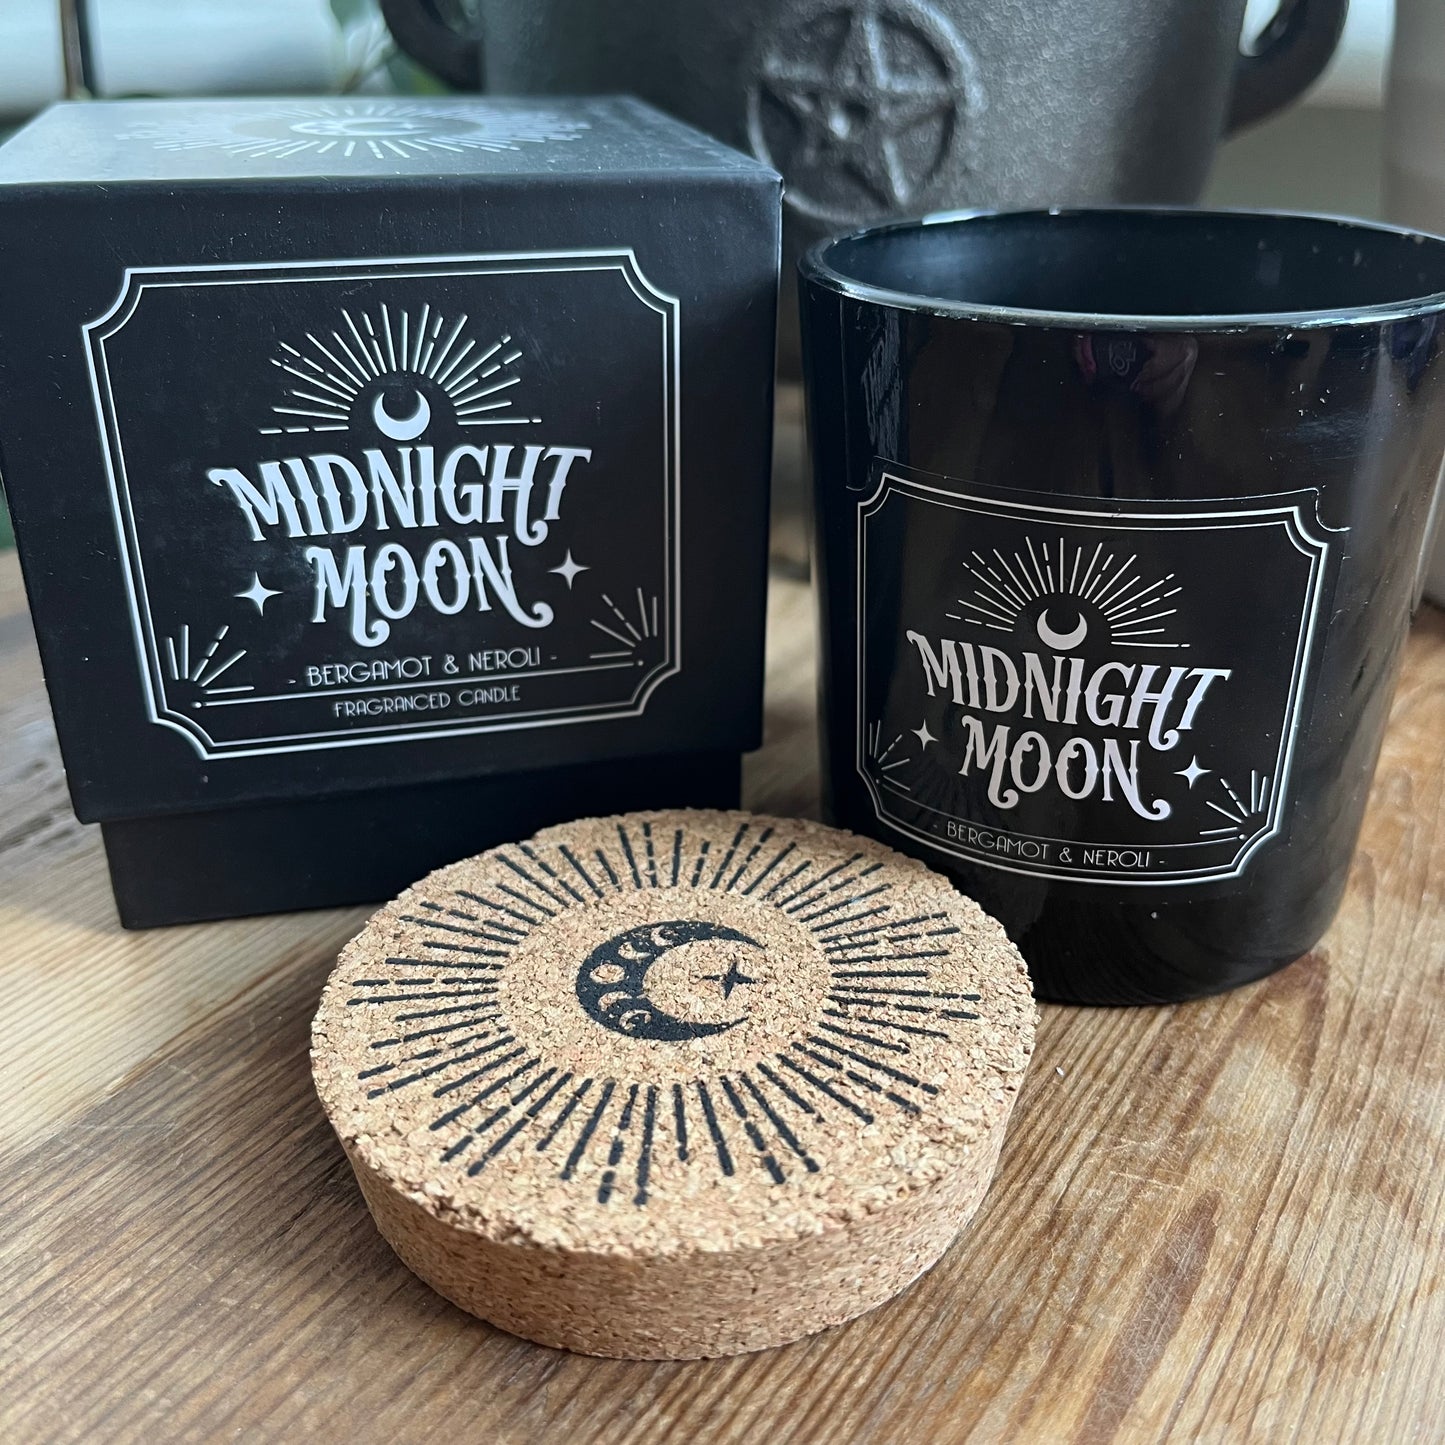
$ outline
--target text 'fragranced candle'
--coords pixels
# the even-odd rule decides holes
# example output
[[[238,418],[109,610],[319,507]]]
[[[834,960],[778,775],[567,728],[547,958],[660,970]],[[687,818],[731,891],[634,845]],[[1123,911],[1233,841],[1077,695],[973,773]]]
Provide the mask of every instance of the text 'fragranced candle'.
[[[75,808],[102,826],[123,922],[141,925],[386,896],[434,865],[580,812],[736,803],[740,754],[759,741],[779,186],[775,173],[628,99],[534,102],[389,99],[62,104],[41,116],[0,152],[0,443],[19,547]]]

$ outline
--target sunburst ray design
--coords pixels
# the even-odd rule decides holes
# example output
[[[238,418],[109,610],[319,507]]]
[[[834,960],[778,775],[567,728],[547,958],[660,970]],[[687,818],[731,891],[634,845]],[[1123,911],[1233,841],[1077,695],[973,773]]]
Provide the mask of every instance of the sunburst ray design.
[[[911,729],[898,733],[890,744],[880,749],[883,723],[880,719],[865,730],[866,755],[871,775],[877,784],[896,793],[908,795],[910,801],[932,811],[947,814],[957,812],[960,787],[960,776],[946,749],[935,749],[931,754],[926,746],[917,748],[910,742],[901,756],[895,750],[916,732]],[[906,784],[896,770],[913,764]],[[938,742],[943,739],[937,735],[931,741]]]
[[[253,691],[254,685],[236,683],[233,676],[225,687],[217,685],[236,663],[247,655],[245,647],[222,656],[222,645],[229,632],[229,625],[221,625],[204,649],[198,648],[193,662],[192,655],[191,630],[189,624],[183,624],[176,635],[166,637],[166,669],[171,681],[193,683],[205,693],[239,693]]]
[[[1205,799],[1206,806],[1226,821],[1226,825],[1202,829],[1201,837],[1223,840],[1228,837],[1246,837],[1259,828],[1268,818],[1273,783],[1270,775],[1251,770],[1247,803],[1242,795],[1243,788],[1237,789],[1223,776],[1218,776],[1219,794],[1217,799]]]
[[[1167,637],[1178,608],[1167,604],[1182,591],[1173,572],[1150,580],[1136,553],[1120,559],[1119,552],[1106,552],[1104,543],[1070,546],[1062,536],[1051,542],[1026,535],[1023,547],[1007,553],[996,547],[987,555],[975,549],[962,564],[972,588],[956,601],[961,611],[945,613],[953,620],[966,621],[993,631],[1013,633],[1026,609],[1055,599],[1072,602],[1078,610],[1103,619],[1111,644],[1121,647],[1187,648],[1190,644]]]
[[[571,141],[590,128],[587,122],[544,108],[525,110],[475,100],[464,105],[384,99],[284,103],[240,117],[189,113],[179,122],[140,125],[116,137],[121,140],[148,141],[158,150],[181,153],[214,150],[242,160],[324,159],[331,165],[361,161],[402,161],[430,155],[515,152],[527,146]],[[237,125],[267,130],[271,134],[249,134]]]
[[[259,428],[264,435],[348,430],[358,402],[373,389],[394,378],[412,375],[433,383],[449,398],[458,424],[465,427],[508,424],[533,425],[541,419],[514,414],[510,391],[522,380],[514,366],[524,355],[510,333],[504,333],[485,345],[466,332],[470,317],[465,312],[452,319],[425,303],[415,314],[382,303],[377,311],[343,308],[338,323],[323,335],[307,331],[300,346],[282,340],[270,363],[287,376],[285,399],[271,408],[278,424]]]
[[[611,649],[588,654],[594,660],[632,656],[645,641],[658,636],[658,598],[655,594],[648,598],[639,586],[635,590],[636,614],[632,615],[605,593],[598,594],[606,609],[602,617],[589,619],[590,626],[606,636]]]
[[[896,750],[903,741],[904,735],[901,731],[885,746],[881,744],[881,721],[869,728],[866,739],[868,756],[875,768],[884,775],[914,760],[906,755],[894,756]],[[894,777],[887,780],[902,791],[911,791],[910,787]]]
[[[589,1179],[599,1203],[646,1205],[657,1169],[702,1168],[726,1175],[761,1170],[776,1187],[819,1170],[809,1136],[824,1119],[867,1127],[885,1110],[922,1114],[939,1087],[909,1066],[920,1039],[951,1038],[978,1018],[979,995],[937,986],[933,971],[959,930],[946,911],[912,912],[881,864],[861,850],[823,868],[758,821],[742,821],[728,842],[696,838],[686,826],[661,829],[618,821],[613,841],[583,856],[564,843],[523,843],[498,851],[490,881],[456,891],[446,903],[422,899],[404,920],[424,929],[413,954],[384,958],[367,977],[351,980],[348,1006],[385,1009],[386,1027],[357,1076],[373,1098],[400,1090],[425,1091],[436,1103],[430,1125],[440,1162],[476,1176],[508,1149],[531,1149],[553,1161],[558,1179]],[[807,927],[828,962],[828,984],[816,1016],[787,1047],[706,1081],[655,1083],[577,1076],[532,1051],[510,1029],[500,982],[519,946],[568,908],[676,887],[705,888],[749,898]]]

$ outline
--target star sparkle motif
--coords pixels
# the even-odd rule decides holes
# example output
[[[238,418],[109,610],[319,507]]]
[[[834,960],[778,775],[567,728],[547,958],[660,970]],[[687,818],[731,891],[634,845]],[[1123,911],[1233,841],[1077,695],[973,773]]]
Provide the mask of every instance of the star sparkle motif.
[[[893,72],[889,66],[880,18],[873,7],[859,8],[848,19],[831,61],[805,67],[775,57],[765,63],[764,77],[769,93],[792,114],[801,131],[801,145],[794,160],[804,168],[836,164],[849,172],[883,207],[906,205],[916,188],[898,144],[912,129],[950,110],[957,102],[946,78]]]
[[[575,561],[569,548],[566,554],[563,563],[558,566],[547,570],[563,577],[570,591],[577,576],[590,568]]]
[[[272,596],[282,595],[280,590],[267,588],[261,581],[258,574],[253,571],[253,580],[249,587],[244,590],[234,594],[238,599],[249,600],[255,605],[259,614],[264,614],[264,607],[267,600]]]
[[[1191,790],[1195,783],[1200,777],[1208,775],[1211,770],[1201,768],[1196,755],[1185,769],[1177,770],[1176,774],[1186,779]]]
[[[753,984],[757,982],[755,978],[745,975],[739,967],[736,961],[731,961],[725,973],[702,976],[707,981],[715,981],[721,984],[724,999],[728,998],[735,987],[746,984]]]
[[[918,729],[910,730],[914,735],[918,737],[922,748],[925,749],[933,741],[938,740],[930,731],[925,720]]]

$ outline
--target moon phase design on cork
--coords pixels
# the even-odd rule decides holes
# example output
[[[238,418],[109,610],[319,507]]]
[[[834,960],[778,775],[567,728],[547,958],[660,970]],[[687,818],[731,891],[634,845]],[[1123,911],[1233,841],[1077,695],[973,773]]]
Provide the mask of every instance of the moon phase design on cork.
[[[816,824],[733,813],[680,811],[582,820],[439,870],[381,910],[342,953],[314,1020],[312,1060],[318,1091],[380,1230],[410,1269],[459,1306],[527,1339],[586,1353],[637,1358],[694,1358],[765,1348],[839,1323],[883,1303],[933,1265],[983,1199],[1032,1047],[1035,1012],[1024,964],[999,925],[925,866],[870,841]]]

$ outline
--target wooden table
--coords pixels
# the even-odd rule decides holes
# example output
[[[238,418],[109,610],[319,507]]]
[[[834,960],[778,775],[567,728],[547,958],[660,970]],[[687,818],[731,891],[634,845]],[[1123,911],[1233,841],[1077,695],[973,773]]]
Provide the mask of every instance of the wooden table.
[[[1246,1440],[1403,1442],[1445,1439],[1445,660],[1445,615],[1427,609],[1417,624],[1346,905],[1320,949],[1268,981],[1201,1004],[1137,1012],[1048,1008],[996,1184],[980,1215],[942,1263],[896,1302],[849,1326],[771,1353],[698,1364],[634,1364],[572,1357],[519,1342],[459,1313],[407,1274],[378,1238],[309,1085],[307,1024],[332,957],[364,916],[358,908],[126,935],[115,924],[97,836],[71,819],[13,557],[0,562],[0,900],[4,1086],[0,1093],[0,1440],[128,1440],[697,1442]],[[748,765],[748,803],[782,813],[815,809],[811,618],[802,583],[773,583],[767,745]]]

